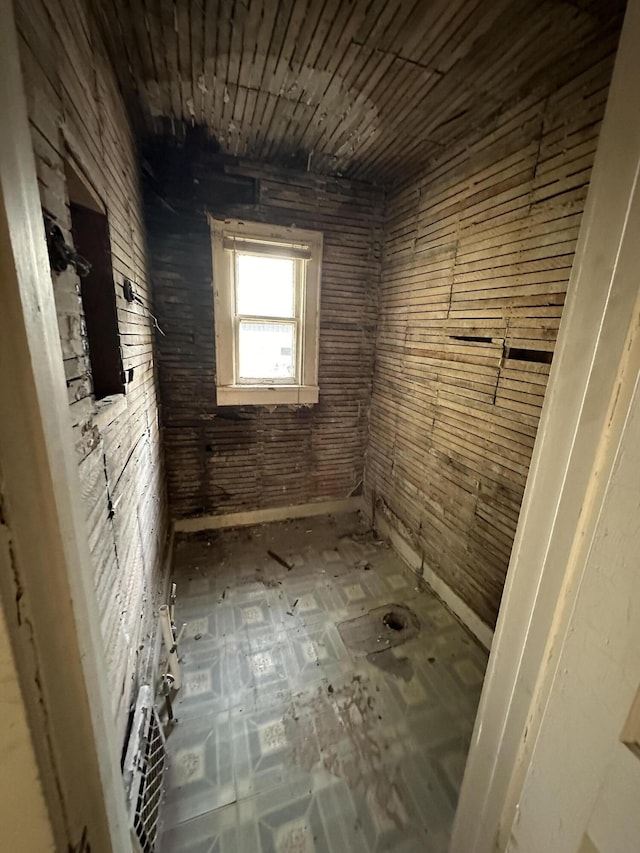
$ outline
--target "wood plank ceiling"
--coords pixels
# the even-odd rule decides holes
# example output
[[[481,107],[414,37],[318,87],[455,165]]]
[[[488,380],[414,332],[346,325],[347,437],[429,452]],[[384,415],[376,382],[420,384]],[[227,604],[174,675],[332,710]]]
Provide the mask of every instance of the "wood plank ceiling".
[[[534,92],[550,92],[567,79],[583,51],[618,25],[624,0],[172,0],[99,0],[99,18],[139,134],[173,133],[180,137],[192,126],[204,128],[225,153],[283,165],[294,165],[319,174],[339,174],[385,184],[409,180],[442,150],[476,133],[486,133],[506,106]]]

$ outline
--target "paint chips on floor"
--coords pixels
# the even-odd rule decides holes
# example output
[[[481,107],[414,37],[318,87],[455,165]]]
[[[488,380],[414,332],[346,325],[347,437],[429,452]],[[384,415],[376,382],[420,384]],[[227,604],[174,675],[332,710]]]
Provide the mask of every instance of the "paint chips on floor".
[[[446,851],[486,663],[486,654],[433,595],[422,588],[393,552],[368,534],[357,515],[350,515],[183,537],[175,547],[175,579],[178,586],[177,623],[187,622],[180,649],[185,683],[173,706],[180,721],[167,738],[169,765],[162,815],[161,853],[356,853]],[[409,607],[421,623],[417,635],[384,653],[384,667],[345,646],[337,625],[391,603]],[[294,568],[288,570],[270,557],[270,550]]]

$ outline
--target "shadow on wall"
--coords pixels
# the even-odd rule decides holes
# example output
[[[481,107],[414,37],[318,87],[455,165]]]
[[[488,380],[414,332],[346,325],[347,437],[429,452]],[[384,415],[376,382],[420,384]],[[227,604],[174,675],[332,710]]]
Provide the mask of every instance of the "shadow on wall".
[[[143,156],[145,211],[154,289],[154,304],[163,334],[156,334],[170,511],[175,518],[295,505],[318,501],[342,499],[354,494],[362,480],[371,388],[377,307],[371,291],[379,282],[382,224],[382,193],[366,184],[249,163],[221,155],[216,141],[196,127],[179,140],[168,136],[148,139]],[[230,217],[323,231],[324,239],[320,344],[320,402],[311,407],[217,407],[215,400],[215,350],[212,287],[211,241],[207,213],[221,218]]]

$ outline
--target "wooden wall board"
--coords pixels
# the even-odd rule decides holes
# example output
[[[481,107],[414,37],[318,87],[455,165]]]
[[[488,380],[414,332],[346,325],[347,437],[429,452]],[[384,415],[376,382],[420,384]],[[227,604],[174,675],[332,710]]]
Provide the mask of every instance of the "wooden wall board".
[[[117,406],[114,419],[93,398],[78,279],[72,270],[54,276],[53,283],[69,392],[70,415],[76,447],[108,673],[117,731],[124,738],[129,710],[140,678],[145,677],[151,653],[154,612],[161,583],[161,562],[167,531],[167,511],[156,407],[153,329],[148,310],[153,303],[147,267],[138,167],[137,146],[112,66],[89,4],[79,0],[63,4],[55,0],[17,1],[16,10],[22,61],[36,163],[43,208],[57,220],[68,241],[72,243],[64,162],[70,150],[108,211],[119,330],[125,374],[131,377],[126,389],[126,406]],[[121,292],[124,276],[132,280],[143,305],[126,303]]]
[[[199,139],[185,148],[169,140],[151,142],[145,154],[151,173],[147,182],[146,211],[158,321],[164,333],[159,339],[158,356],[167,475],[171,512],[174,518],[260,510],[348,498],[361,490],[372,376],[382,231],[383,196],[379,191],[357,182],[324,178],[215,157]],[[324,249],[321,291],[319,404],[309,407],[217,407],[215,400],[215,361],[211,242],[206,212],[323,231]]]
[[[142,631],[134,616],[117,616],[122,601],[140,602],[155,583],[159,532],[163,527],[162,467],[149,310],[159,317],[157,340],[166,480],[175,517],[253,511],[348,497],[359,492],[364,475],[367,496],[438,575],[489,624],[495,619],[562,311],[625,2],[534,0],[353,0],[282,0],[97,1],[94,19],[80,0],[65,6],[58,0],[19,0],[25,69],[43,205],[68,229],[67,200],[61,173],[62,140],[68,141],[108,206],[115,273],[134,279],[143,304],[128,305],[118,292],[118,315],[127,369],[134,369],[126,409],[108,423],[96,416],[87,379],[85,344],[74,276],[60,276],[56,291],[72,418],[81,464],[87,472],[88,510],[116,690],[134,667],[119,630]],[[321,402],[310,409],[216,408],[210,242],[206,212],[320,229],[325,235],[320,351]],[[136,178],[135,143],[124,105],[139,139],[145,138],[145,209],[152,261],[151,293]],[[100,503],[100,476],[110,500],[126,515],[112,518]],[[115,576],[121,577],[113,603],[105,600]]]
[[[365,505],[374,504],[429,568],[489,626],[496,618],[560,320],[615,53],[616,35],[609,34],[583,54],[574,76],[543,96],[531,91],[504,109],[484,132],[472,127],[466,144],[449,148],[431,159],[421,174],[388,193],[375,366],[365,482]]]

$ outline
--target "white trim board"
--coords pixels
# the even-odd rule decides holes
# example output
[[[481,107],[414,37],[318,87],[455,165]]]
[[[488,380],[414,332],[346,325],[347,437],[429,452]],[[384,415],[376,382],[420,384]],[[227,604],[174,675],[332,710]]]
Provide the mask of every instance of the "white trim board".
[[[382,513],[376,512],[374,522],[374,527],[383,537],[387,538],[396,552],[411,569],[415,573],[424,580],[431,589],[445,604],[477,639],[485,649],[490,650],[493,638],[493,630],[477,616],[471,608],[430,568],[423,564],[422,558],[402,536],[392,526]]]
[[[159,606],[169,602],[172,582],[173,582],[173,558],[175,539],[175,529],[170,525],[162,561],[163,570],[162,574],[163,583],[157,604]],[[153,635],[153,650],[149,660],[145,678],[149,684],[155,684],[159,673],[162,654],[162,632],[160,628],[159,613],[158,609],[154,606],[154,616],[152,629]]]
[[[353,512],[362,510],[362,497],[352,497],[339,500],[310,503],[294,506],[270,508],[240,512],[174,520],[174,529],[176,533],[181,533],[230,528],[244,526],[317,516]]]
[[[311,503],[301,505],[180,519],[174,521],[174,532],[179,533],[188,533],[237,527],[325,515],[362,511],[366,510],[362,497],[358,496],[340,500]],[[376,513],[374,526],[382,536],[388,539],[396,552],[411,569],[426,582],[433,591],[487,650],[491,647],[493,632],[453,590],[427,566],[423,566],[422,559],[403,537],[393,528],[381,513]]]
[[[573,696],[575,672],[559,667],[581,583],[595,589],[595,580],[586,578],[585,549],[589,549],[629,403],[623,396],[625,372],[630,369],[629,328],[637,319],[638,218],[640,214],[640,116],[637,81],[640,70],[640,2],[628,3],[578,239],[566,299],[506,579],[497,625],[451,836],[450,853],[501,853],[506,850],[561,850],[544,841],[521,841],[522,820],[532,816],[522,809],[522,797],[533,753],[540,747],[541,724],[558,688]],[[592,644],[583,656],[585,671],[591,671],[591,649],[600,648],[604,621],[594,616]],[[556,761],[559,768],[570,754],[569,741],[556,741]],[[537,778],[548,794],[562,785],[557,774]],[[583,740],[583,766],[591,771],[593,738]],[[593,683],[594,700],[582,715],[593,720],[600,686]],[[540,795],[537,819],[545,829],[548,812]],[[564,837],[562,850],[575,850],[579,842],[569,834]],[[583,806],[576,799],[566,809],[573,820]],[[620,535],[613,531],[608,546],[615,552],[620,546]],[[610,813],[616,822],[623,813],[619,797]],[[628,613],[620,619],[621,630],[627,630]],[[620,672],[618,663],[611,663],[611,673]],[[563,722],[570,728],[573,721],[570,713]]]
[[[11,116],[0,137],[0,286],[2,306],[0,313],[0,399],[10,417],[0,417],[0,458],[2,466],[2,509],[5,547],[0,550],[0,601],[31,732],[56,851],[91,847],[93,853],[131,853],[132,848],[113,713],[113,704],[106,673],[106,657],[92,572],[88,571],[91,558],[69,410],[68,397],[50,267],[12,3],[0,0],[0,114]],[[5,811],[12,805],[4,798],[0,810],[4,837],[11,839],[14,826]],[[19,843],[5,842],[5,848],[36,849],[21,835]],[[31,791],[38,785],[32,778]]]

